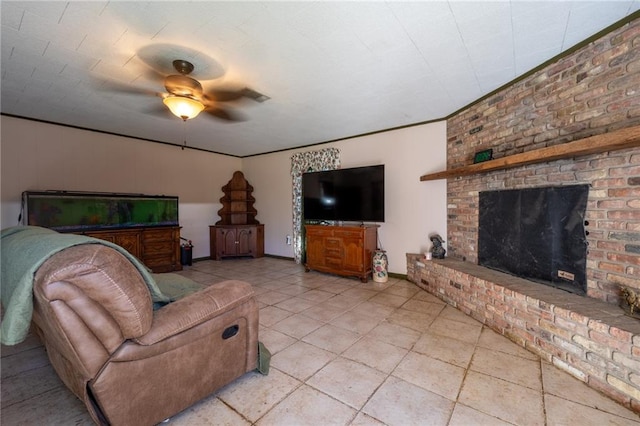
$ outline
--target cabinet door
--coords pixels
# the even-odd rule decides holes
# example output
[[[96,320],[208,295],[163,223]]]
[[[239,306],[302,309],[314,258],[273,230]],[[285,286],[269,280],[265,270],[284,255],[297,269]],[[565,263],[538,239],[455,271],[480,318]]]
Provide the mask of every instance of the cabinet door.
[[[125,233],[120,235],[115,233],[114,238],[114,243],[122,247],[128,251],[128,252],[137,257],[140,258],[141,251],[140,246],[140,234],[136,232],[137,233]]]
[[[120,231],[116,231],[104,232],[106,231],[90,232],[86,233],[85,235],[107,241],[113,243],[122,247],[135,257],[141,258],[141,240],[139,231],[132,231],[122,230]]]
[[[324,237],[311,234],[308,233],[307,236],[306,259],[307,264],[312,267],[324,266],[325,254],[325,250]]]
[[[364,271],[365,265],[363,243],[363,239],[360,237],[343,237],[343,269],[347,271],[356,272],[360,273]]]
[[[219,234],[219,241],[220,241],[218,249],[221,256],[235,256],[237,252],[236,235],[236,229],[227,229],[223,228],[218,230]]]
[[[252,255],[254,250],[255,245],[254,232],[252,228],[237,228],[236,232],[236,240],[237,250],[236,254],[239,256]]]

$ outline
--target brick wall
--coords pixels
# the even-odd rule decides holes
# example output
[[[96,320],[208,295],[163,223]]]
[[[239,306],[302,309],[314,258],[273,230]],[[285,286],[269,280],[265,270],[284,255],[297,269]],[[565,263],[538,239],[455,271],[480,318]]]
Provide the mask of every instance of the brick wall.
[[[640,20],[636,20],[621,27],[449,118],[447,122],[448,152],[448,170],[472,163],[475,152],[492,147],[495,158],[559,144],[618,129],[640,125]],[[551,162],[448,180],[448,256],[477,262],[478,191],[585,183],[591,184],[587,210],[589,251],[587,262],[587,296],[618,304],[620,284],[640,289],[640,148]]]
[[[640,413],[640,321],[624,315],[618,307],[595,299],[590,299],[482,267],[471,263],[450,259],[426,261],[420,261],[420,254],[407,254],[407,278],[421,287],[546,360],[634,411]]]

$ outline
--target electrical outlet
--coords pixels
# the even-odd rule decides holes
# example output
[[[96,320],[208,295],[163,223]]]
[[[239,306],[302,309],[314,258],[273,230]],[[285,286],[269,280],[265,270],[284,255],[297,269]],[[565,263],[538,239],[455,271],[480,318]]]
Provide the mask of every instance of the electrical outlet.
[[[286,238],[286,243],[287,245],[291,245],[292,244],[291,240],[291,236],[289,235],[287,235]]]

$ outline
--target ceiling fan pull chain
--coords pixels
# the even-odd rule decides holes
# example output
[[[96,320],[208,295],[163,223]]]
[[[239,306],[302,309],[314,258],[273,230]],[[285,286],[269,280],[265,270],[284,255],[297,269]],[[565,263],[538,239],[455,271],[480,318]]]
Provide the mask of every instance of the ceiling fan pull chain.
[[[187,142],[187,120],[183,120],[183,136],[184,134],[183,146],[180,148],[183,150],[185,149]]]

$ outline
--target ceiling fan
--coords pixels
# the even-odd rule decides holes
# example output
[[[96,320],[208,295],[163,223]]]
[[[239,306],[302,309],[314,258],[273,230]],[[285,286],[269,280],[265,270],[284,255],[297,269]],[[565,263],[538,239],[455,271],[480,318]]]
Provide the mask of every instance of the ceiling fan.
[[[166,76],[163,81],[167,93],[161,93],[151,92],[156,96],[163,97],[163,102],[174,115],[185,121],[197,117],[201,111],[225,121],[243,121],[244,117],[228,108],[223,108],[218,104],[245,98],[253,99],[258,102],[263,102],[269,99],[267,96],[246,87],[239,90],[231,90],[213,89],[205,92],[200,82],[188,75],[194,70],[194,65],[187,60],[177,59],[171,62],[177,73]],[[118,90],[130,93],[149,94],[149,91],[129,87],[123,88],[119,86]]]

